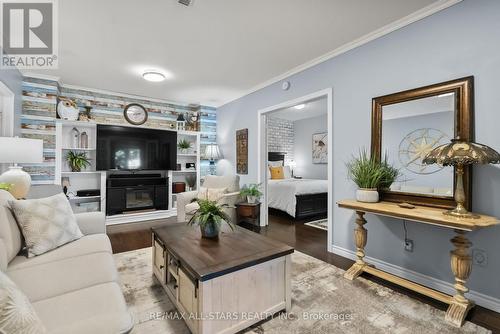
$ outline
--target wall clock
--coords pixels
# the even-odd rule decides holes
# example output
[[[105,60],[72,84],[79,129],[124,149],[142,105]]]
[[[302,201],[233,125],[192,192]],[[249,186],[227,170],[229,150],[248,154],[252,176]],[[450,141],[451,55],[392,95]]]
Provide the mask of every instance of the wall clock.
[[[412,131],[404,137],[399,146],[399,150],[398,154],[401,165],[406,169],[416,174],[432,174],[441,170],[444,167],[436,164],[430,165],[423,164],[422,160],[426,155],[429,152],[434,148],[442,144],[450,142],[450,137],[440,130],[432,128],[423,128]]]
[[[126,106],[124,110],[124,116],[127,121],[131,124],[136,125],[140,125],[144,124],[147,120],[148,118],[148,114],[146,110],[142,105],[135,103],[131,103]]]

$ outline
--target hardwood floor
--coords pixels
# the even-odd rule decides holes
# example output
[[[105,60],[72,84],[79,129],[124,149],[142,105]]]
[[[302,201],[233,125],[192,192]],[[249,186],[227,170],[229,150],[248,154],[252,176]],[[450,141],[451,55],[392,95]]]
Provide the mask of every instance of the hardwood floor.
[[[269,226],[261,229],[260,233],[273,239],[281,241],[295,248],[296,250],[324,261],[343,269],[347,269],[352,265],[353,261],[349,259],[327,252],[327,232],[323,230],[305,225],[303,221],[293,222],[288,216],[282,215],[269,215]],[[150,227],[164,223],[164,221],[153,221],[153,222],[134,224],[136,226],[118,227],[109,227],[108,232],[113,248],[113,252],[117,253],[151,246],[151,236]],[[477,305],[468,315],[467,320],[489,329],[494,333],[500,333],[500,314]],[[446,310],[447,305],[391,283],[365,273],[362,273],[363,277],[437,308],[441,310]]]

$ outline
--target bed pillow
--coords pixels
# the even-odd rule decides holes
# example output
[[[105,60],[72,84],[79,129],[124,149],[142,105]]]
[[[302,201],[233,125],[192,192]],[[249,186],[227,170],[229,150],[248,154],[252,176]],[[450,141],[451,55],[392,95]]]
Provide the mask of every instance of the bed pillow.
[[[279,167],[284,165],[284,162],[282,161],[268,161],[268,167]]]
[[[205,200],[216,201],[220,200],[227,192],[228,188],[210,188],[200,187],[200,189],[197,196],[197,199],[201,199]]]
[[[29,300],[9,277],[0,270],[0,333],[5,333],[20,334],[24,333],[37,334],[47,333],[41,321]]]
[[[63,193],[54,196],[38,199],[8,201],[24,237],[28,253],[28,257],[33,257],[47,252],[65,244],[83,237],[76,220],[69,202]]]
[[[271,179],[273,180],[284,179],[284,174],[283,167],[281,166],[277,167],[271,167],[269,168],[271,173]]]
[[[284,166],[283,169],[284,179],[288,179],[292,178],[292,175],[290,166]]]

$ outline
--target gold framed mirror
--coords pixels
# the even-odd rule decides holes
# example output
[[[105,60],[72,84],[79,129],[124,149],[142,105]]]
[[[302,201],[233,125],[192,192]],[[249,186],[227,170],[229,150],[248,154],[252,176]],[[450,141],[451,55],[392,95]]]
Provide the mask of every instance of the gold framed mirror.
[[[473,140],[473,76],[454,80],[373,98],[372,103],[372,127],[371,150],[373,156],[381,160],[386,153],[390,163],[400,170],[401,174],[397,181],[389,189],[380,191],[382,200],[445,208],[453,208],[456,204],[452,194],[455,187],[454,168],[423,164],[422,160],[430,150],[457,137],[470,141]],[[472,184],[471,167],[465,169],[464,182],[467,209],[471,209],[472,193]]]

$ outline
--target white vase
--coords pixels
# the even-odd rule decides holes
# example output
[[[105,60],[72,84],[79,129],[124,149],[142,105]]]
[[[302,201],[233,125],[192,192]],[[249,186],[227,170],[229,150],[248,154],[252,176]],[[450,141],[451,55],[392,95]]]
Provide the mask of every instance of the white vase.
[[[4,172],[0,177],[0,183],[6,183],[12,186],[9,191],[16,199],[20,199],[25,198],[28,193],[30,189],[31,183],[31,178],[29,174],[23,170],[21,166],[11,166],[8,171]]]
[[[356,200],[360,202],[373,203],[375,203],[379,201],[379,194],[376,188],[371,189],[361,188],[356,191]]]
[[[255,204],[257,200],[257,197],[255,196],[247,196],[247,199],[248,203],[253,204]]]

